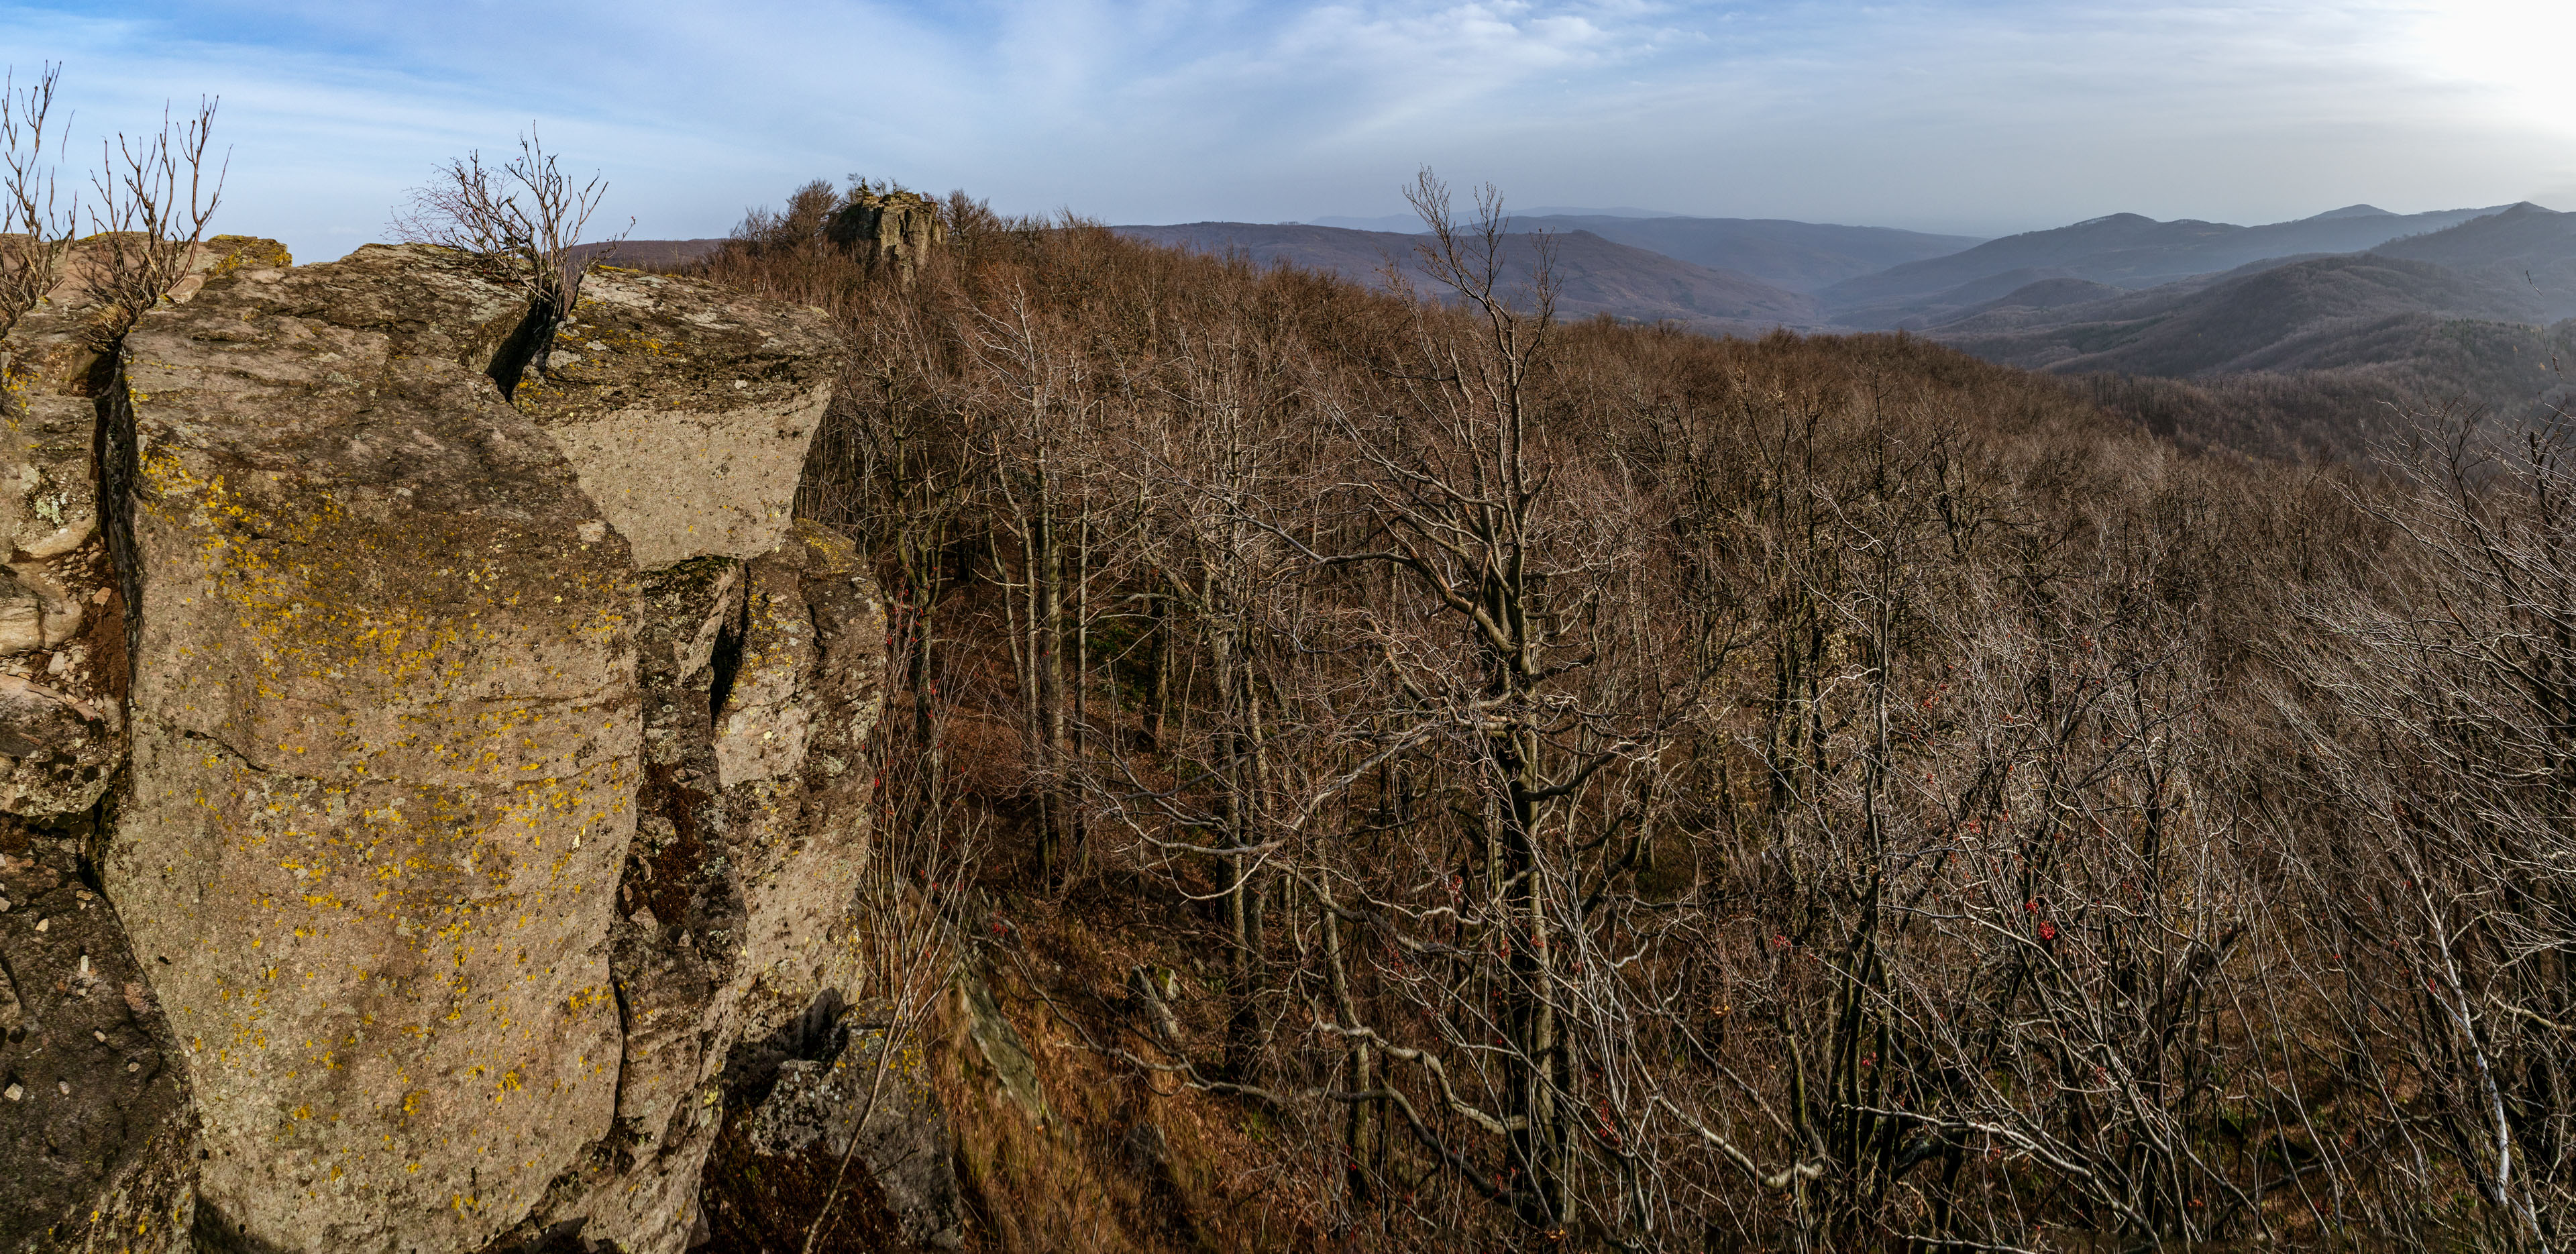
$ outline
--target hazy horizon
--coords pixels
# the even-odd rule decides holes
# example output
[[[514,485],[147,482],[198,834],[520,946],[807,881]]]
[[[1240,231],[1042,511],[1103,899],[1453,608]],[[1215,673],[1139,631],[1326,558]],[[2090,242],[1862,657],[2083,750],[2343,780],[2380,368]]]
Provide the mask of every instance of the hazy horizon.
[[[109,131],[147,127],[166,98],[224,97],[218,137],[234,157],[222,229],[278,237],[311,260],[381,237],[391,204],[443,157],[505,148],[533,120],[571,167],[607,176],[615,221],[650,239],[714,236],[807,179],[863,173],[938,192],[959,186],[1010,212],[1075,211],[1110,222],[1292,221],[1401,215],[1400,189],[1425,162],[1462,187],[1491,180],[1517,205],[1628,205],[1693,216],[1780,218],[1994,237],[2121,212],[2252,224],[2300,218],[2363,201],[2399,214],[2502,203],[2576,203],[2576,119],[2552,52],[2576,39],[2576,17],[2499,1],[2128,5],[2017,2],[1698,4],[1635,0],[1253,4],[1131,0],[967,5],[757,3],[716,12],[673,4],[560,4],[535,13],[487,0],[439,7],[148,0],[109,16],[69,4],[0,4],[0,40],[21,75],[60,60],[82,152]]]

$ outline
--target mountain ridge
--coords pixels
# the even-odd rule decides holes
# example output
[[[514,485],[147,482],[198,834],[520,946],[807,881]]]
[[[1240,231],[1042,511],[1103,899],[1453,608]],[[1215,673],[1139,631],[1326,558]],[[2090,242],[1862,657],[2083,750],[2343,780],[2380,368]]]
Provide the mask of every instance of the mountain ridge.
[[[2504,207],[2434,211],[2410,215],[2356,213],[2369,206],[2350,206],[2311,218],[2253,226],[2188,219],[2161,221],[2132,213],[2110,214],[2061,227],[2000,238],[1945,256],[1900,264],[1878,273],[1842,281],[1815,293],[1837,312],[1873,310],[1878,320],[1893,325],[1888,310],[1990,274],[2040,267],[2062,269],[2075,276],[2124,287],[2145,288],[2197,275],[2224,271],[2267,258],[2304,253],[2362,252],[2408,236],[2430,234],[2502,212]]]

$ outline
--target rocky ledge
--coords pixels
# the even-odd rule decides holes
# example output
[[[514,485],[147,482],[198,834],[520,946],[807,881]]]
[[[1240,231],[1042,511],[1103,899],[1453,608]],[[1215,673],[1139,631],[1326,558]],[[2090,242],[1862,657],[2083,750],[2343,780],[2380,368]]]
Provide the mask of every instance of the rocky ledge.
[[[198,257],[196,277],[115,343],[69,282],[0,337],[0,523],[11,545],[0,593],[0,993],[0,1248],[317,1250],[684,1249],[700,1233],[699,1176],[722,1127],[814,1124],[812,1082],[739,1084],[742,1058],[790,1059],[855,996],[853,888],[870,842],[862,742],[878,716],[884,633],[877,593],[848,541],[788,512],[838,361],[824,318],[682,278],[610,270],[591,275],[548,369],[505,395],[492,364],[529,316],[527,302],[470,256],[419,246],[369,246],[334,264],[295,267],[273,242],[226,237]],[[742,1091],[774,1092],[796,1112],[729,1109]]]

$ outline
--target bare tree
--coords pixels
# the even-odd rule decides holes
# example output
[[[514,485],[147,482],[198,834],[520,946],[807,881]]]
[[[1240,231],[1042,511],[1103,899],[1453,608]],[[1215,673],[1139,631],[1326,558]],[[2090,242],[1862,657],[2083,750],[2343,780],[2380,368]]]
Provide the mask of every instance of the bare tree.
[[[1420,263],[1457,303],[1417,303],[1398,354],[1375,362],[1357,390],[1323,390],[1315,398],[1352,480],[1315,484],[1324,507],[1283,509],[1282,493],[1247,490],[1239,469],[1246,443],[1219,424],[1204,483],[1233,531],[1246,529],[1361,599],[1334,627],[1270,619],[1304,653],[1367,658],[1363,674],[1325,685],[1264,723],[1280,682],[1255,683],[1211,712],[1234,727],[1219,743],[1251,745],[1249,770],[1220,789],[1215,820],[1183,821],[1222,833],[1236,903],[1251,868],[1276,867],[1282,916],[1301,956],[1287,983],[1313,1039],[1345,1056],[1307,1096],[1347,1107],[1345,1160],[1384,1159],[1382,1128],[1400,1127],[1431,1174],[1552,1240],[1588,1233],[1647,1240],[1667,1219],[1629,1116],[1653,1116],[1637,1063],[1635,985],[1618,973],[1621,949],[1647,942],[1627,927],[1615,888],[1657,820],[1653,656],[1601,608],[1634,563],[1625,552],[1636,511],[1616,470],[1572,454],[1567,410],[1542,387],[1554,329],[1551,271],[1543,247],[1526,291],[1505,290],[1506,220],[1490,187],[1471,226],[1457,224],[1446,188],[1426,170],[1411,195],[1432,233]],[[1221,639],[1241,640],[1240,609],[1201,598]],[[1237,904],[1237,952],[1257,950]],[[1376,792],[1374,808],[1342,804],[1364,788]],[[1237,536],[1216,551],[1252,549]]]
[[[193,116],[174,122],[166,107],[162,127],[142,140],[122,134],[104,144],[103,166],[92,178],[93,196],[86,210],[100,251],[91,289],[108,316],[96,325],[97,334],[111,342],[170,293],[187,274],[220,201],[229,162],[228,154],[210,169],[208,151],[218,100],[206,97]]]
[[[2565,1244],[2576,1225],[2576,814],[2576,453],[2563,421],[2525,432],[2517,445],[2491,440],[2472,416],[2437,417],[2411,446],[2388,450],[2398,483],[2357,500],[2398,537],[2378,567],[2303,597],[2304,631],[2282,649],[2298,683],[2283,701],[2308,752],[2306,776],[2334,823],[2297,846],[2310,898],[2327,907],[2300,921],[2330,962],[2333,1020],[2352,1042],[2338,1070],[2381,1109],[2406,1152],[2392,1157],[2392,1185],[2421,1199],[2462,1181],[2479,1204],[2469,1216],[2447,1216],[2429,1206],[2398,1208],[2397,1218],[2433,1231],[2456,1225],[2492,1248],[2544,1250]]]
[[[1068,781],[1072,764],[1072,717],[1066,652],[1069,610],[1067,558],[1075,552],[1081,492],[1069,449],[1098,408],[1091,380],[1092,360],[1078,349],[1076,333],[1034,307],[1026,292],[1002,297],[993,313],[977,312],[972,351],[988,400],[977,407],[996,532],[1010,539],[1010,551],[994,547],[996,582],[1010,593],[1003,603],[1011,653],[1020,682],[1019,703],[1037,809],[1040,867],[1051,882],[1069,876],[1079,855],[1079,822]]]
[[[0,332],[39,300],[52,288],[74,229],[77,205],[58,205],[55,171],[47,152],[48,140],[58,138],[49,131],[61,66],[45,65],[27,88],[17,88],[13,70],[0,83],[0,202],[0,271]]]
[[[444,165],[430,183],[413,190],[391,224],[398,239],[457,249],[488,260],[527,295],[530,317],[493,362],[490,374],[508,395],[530,365],[544,374],[558,325],[574,310],[586,270],[614,253],[614,238],[607,249],[582,250],[583,236],[608,187],[598,175],[577,186],[559,168],[558,155],[546,152],[534,126],[519,141],[519,154],[494,168],[483,165],[478,151]]]

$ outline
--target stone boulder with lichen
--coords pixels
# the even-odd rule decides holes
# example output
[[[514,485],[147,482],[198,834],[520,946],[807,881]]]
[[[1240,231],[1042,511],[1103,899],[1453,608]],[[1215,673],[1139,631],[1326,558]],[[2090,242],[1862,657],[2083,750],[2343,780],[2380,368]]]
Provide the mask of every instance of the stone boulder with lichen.
[[[868,852],[865,740],[877,715],[884,628],[874,588],[850,542],[789,513],[838,360],[823,317],[674,276],[592,274],[546,368],[505,391],[492,364],[532,315],[522,293],[472,257],[423,246],[369,246],[336,263],[294,268],[274,245],[242,243],[211,262],[116,341],[65,307],[29,311],[0,342],[10,394],[0,519],[15,546],[0,594],[0,811],[76,875],[131,1018],[136,1083],[165,1082],[171,1117],[131,1134],[100,1132],[95,1159],[142,1154],[152,1171],[98,1169],[26,1204],[7,1245],[120,1222],[94,1203],[120,1187],[205,1247],[251,1249],[685,1248],[696,1231],[699,1173],[729,1109],[728,1065],[835,1012],[853,979],[854,882]]]
[[[119,496],[99,476],[101,416],[116,400],[118,321],[93,292],[98,248],[71,249],[54,284],[0,334],[0,533],[7,541],[0,577],[0,1174],[16,1183],[0,1202],[0,1249],[156,1249],[185,1243],[193,1218],[197,1125],[185,1067],[115,909],[98,890],[96,857],[111,823],[110,790],[125,767],[128,681],[127,584],[118,578]],[[182,304],[211,277],[288,260],[274,242],[222,236],[197,249],[171,301]]]

